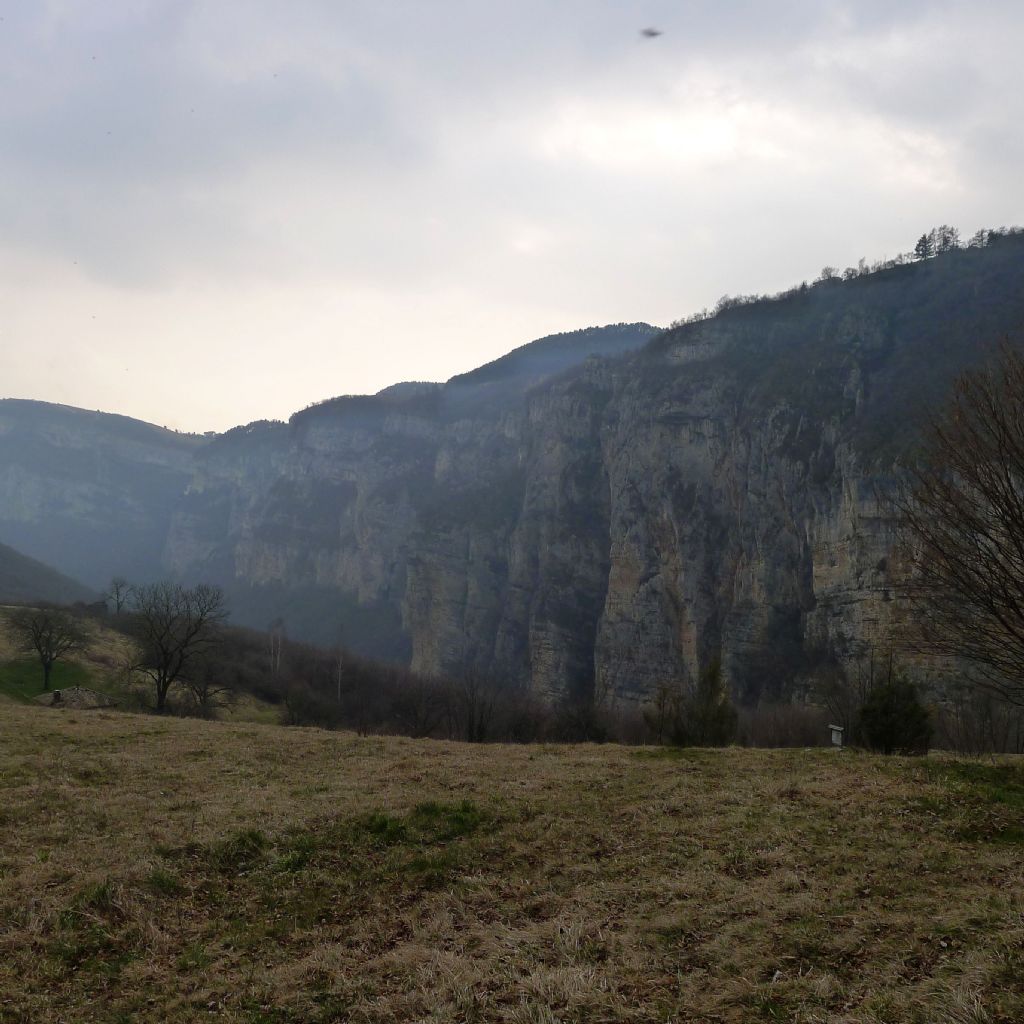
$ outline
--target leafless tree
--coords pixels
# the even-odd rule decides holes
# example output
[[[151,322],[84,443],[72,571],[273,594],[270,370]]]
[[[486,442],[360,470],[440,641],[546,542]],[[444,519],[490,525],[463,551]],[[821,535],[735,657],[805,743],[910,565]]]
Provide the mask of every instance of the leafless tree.
[[[494,715],[497,695],[494,686],[478,671],[472,668],[464,671],[462,675],[452,683],[449,692],[449,718],[450,730],[454,736],[467,742],[484,742],[488,737]]]
[[[988,691],[979,689],[962,680],[948,688],[936,710],[936,728],[939,744],[944,748],[975,757],[987,754],[1009,753],[1018,754],[1024,753],[1024,708],[1014,706]]]
[[[270,674],[275,680],[279,677],[281,670],[283,650],[287,639],[287,633],[285,619],[278,617],[268,626],[268,633],[270,664]]]
[[[814,698],[829,712],[830,724],[840,725],[844,731],[844,742],[848,744],[860,743],[859,728],[860,711],[876,682],[887,677],[891,679],[894,661],[891,650],[888,657],[879,657],[871,646],[867,646],[858,660],[850,663],[845,667],[835,663],[827,663],[819,666],[814,675],[811,686]]]
[[[89,635],[80,621],[61,609],[24,607],[9,610],[6,616],[17,648],[27,653],[35,653],[39,659],[43,674],[43,691],[49,691],[52,670],[55,663],[68,655],[84,649],[88,645]]]
[[[112,608],[115,614],[119,615],[124,611],[128,604],[131,596],[132,588],[128,580],[116,575],[110,582],[103,596]]]
[[[218,659],[202,657],[191,663],[187,675],[181,679],[192,698],[197,712],[204,717],[214,717],[219,709],[229,707],[237,702],[237,693],[226,681],[226,666]]]
[[[677,725],[681,718],[684,699],[684,691],[681,684],[663,682],[658,687],[650,704],[644,708],[644,719],[656,743],[660,745],[669,742]]]
[[[959,378],[948,408],[930,426],[921,458],[910,468],[910,480],[905,492],[894,500],[905,532],[912,573],[907,589],[917,613],[913,618],[927,650],[943,658],[968,660],[975,668],[982,683],[1013,703],[1024,704],[1024,357],[1006,342],[992,362]]]
[[[139,656],[133,667],[148,676],[154,684],[157,712],[165,711],[169,688],[179,680],[192,664],[196,664],[216,646],[220,639],[220,627],[228,616],[221,588],[203,584],[190,588],[171,582],[161,582],[135,588],[133,592],[133,631],[139,646]]]
[[[391,702],[391,715],[404,733],[416,738],[429,736],[440,723],[444,712],[444,695],[436,681],[419,675],[411,676],[401,681],[396,686]]]

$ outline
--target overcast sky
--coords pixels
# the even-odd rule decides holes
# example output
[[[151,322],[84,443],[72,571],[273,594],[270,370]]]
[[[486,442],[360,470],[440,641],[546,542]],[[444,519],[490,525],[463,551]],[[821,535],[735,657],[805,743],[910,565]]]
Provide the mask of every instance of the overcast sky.
[[[183,429],[221,429],[257,418],[279,418],[326,396],[377,390],[398,380],[445,380],[540,335],[591,325],[642,319],[662,326],[730,294],[776,290],[815,277],[825,263],[843,267],[910,249],[923,230],[947,221],[963,231],[1024,222],[1024,15],[1020,3],[863,0],[293,0],[0,0],[0,394],[116,411]]]

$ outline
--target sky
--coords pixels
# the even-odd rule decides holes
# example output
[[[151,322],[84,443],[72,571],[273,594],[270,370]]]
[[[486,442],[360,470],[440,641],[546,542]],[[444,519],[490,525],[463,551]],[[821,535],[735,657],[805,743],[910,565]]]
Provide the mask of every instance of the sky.
[[[335,394],[373,392],[399,380],[444,380],[542,335],[598,324],[643,321],[663,326],[732,294],[773,292],[816,277],[825,264],[841,268],[910,250],[920,233],[945,222],[962,231],[1024,223],[1024,7],[1015,2],[778,0],[136,0],[0,0],[0,394],[118,412],[179,429],[206,431],[290,413]]]

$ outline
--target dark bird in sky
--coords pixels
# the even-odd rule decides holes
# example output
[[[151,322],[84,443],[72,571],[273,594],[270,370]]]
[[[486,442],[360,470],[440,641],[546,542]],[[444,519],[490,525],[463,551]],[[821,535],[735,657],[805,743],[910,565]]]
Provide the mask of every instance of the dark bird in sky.
[[[648,27],[641,30],[641,35],[646,38],[651,39],[656,38],[664,34],[663,31],[653,27]]]

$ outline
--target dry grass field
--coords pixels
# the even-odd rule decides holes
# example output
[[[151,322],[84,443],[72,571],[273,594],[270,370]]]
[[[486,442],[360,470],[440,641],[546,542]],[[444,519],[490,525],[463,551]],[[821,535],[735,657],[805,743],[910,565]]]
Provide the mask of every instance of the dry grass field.
[[[226,1021],[271,1024],[317,1022],[800,1021],[971,1024],[1024,1021],[1024,770],[1020,765],[901,760],[823,751],[660,751],[610,747],[487,747],[94,712],[68,713],[4,702],[0,706],[0,1022]]]

